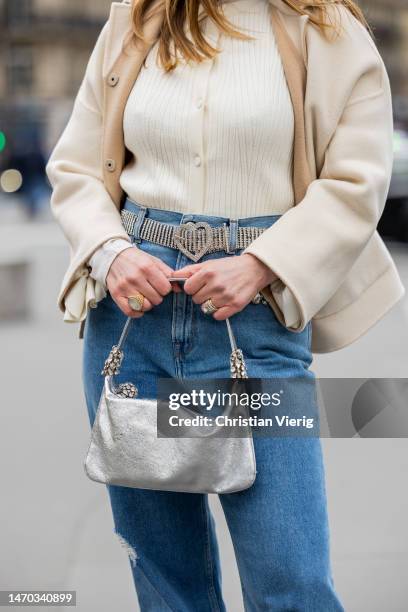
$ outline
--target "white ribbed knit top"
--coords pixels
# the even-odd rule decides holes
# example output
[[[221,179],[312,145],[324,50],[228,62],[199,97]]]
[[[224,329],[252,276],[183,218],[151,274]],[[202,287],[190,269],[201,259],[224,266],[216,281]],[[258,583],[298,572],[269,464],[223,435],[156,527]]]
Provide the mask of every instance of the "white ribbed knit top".
[[[252,36],[255,40],[239,40],[221,34],[217,26],[206,17],[202,32],[211,45],[223,49],[213,60],[187,64],[180,55],[180,63],[175,70],[167,74],[156,63],[158,42],[151,48],[127,101],[123,122],[125,145],[133,154],[133,158],[122,171],[120,178],[121,187],[132,200],[145,206],[181,212],[239,218],[283,213],[294,205],[292,174],[292,159],[294,135],[294,120],[293,109],[270,19],[270,6],[268,0],[221,0],[226,17],[236,28]],[[129,242],[119,239],[111,239],[97,250],[90,259],[92,277],[105,285],[109,268],[118,253],[129,247]],[[285,287],[279,292],[273,292],[288,327],[297,328],[300,319],[297,304],[289,288]]]
[[[223,3],[225,15],[235,28],[255,37],[255,40],[240,40],[221,34],[217,26],[207,17],[203,23],[203,34],[212,45],[223,50],[212,60],[188,64],[183,59],[173,72],[167,74],[156,63],[158,42],[151,48],[127,101],[124,114],[124,136],[126,146],[135,156],[121,172],[120,185],[131,199],[146,206],[182,212],[234,217],[281,214],[294,205],[292,179],[292,156],[294,129],[293,109],[271,23],[268,0],[230,0]]]

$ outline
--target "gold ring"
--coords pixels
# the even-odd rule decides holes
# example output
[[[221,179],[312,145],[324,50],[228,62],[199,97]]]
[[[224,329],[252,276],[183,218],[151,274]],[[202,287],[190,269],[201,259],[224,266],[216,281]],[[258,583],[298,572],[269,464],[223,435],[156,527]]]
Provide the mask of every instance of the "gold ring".
[[[139,312],[143,310],[144,300],[144,295],[137,291],[136,295],[129,296],[127,299],[129,305],[132,310]]]
[[[215,306],[211,298],[207,299],[202,305],[202,309],[205,314],[212,314],[218,310],[219,308]]]

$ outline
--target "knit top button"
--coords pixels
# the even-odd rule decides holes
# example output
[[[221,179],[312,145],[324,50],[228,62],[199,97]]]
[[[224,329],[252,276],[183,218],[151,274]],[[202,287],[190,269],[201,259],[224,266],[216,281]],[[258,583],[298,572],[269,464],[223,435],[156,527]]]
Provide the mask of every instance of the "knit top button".
[[[201,165],[201,157],[198,155],[197,154],[194,158],[194,163],[196,167],[197,165],[197,167]]]

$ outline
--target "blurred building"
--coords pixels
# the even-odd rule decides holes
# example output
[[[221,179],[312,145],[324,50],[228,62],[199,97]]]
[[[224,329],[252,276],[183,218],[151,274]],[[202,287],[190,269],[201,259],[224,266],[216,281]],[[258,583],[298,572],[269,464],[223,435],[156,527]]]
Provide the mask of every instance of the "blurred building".
[[[73,95],[81,77],[84,65],[101,26],[108,14],[110,2],[99,0],[0,0],[0,45],[3,61],[0,68],[0,92],[4,97],[17,99],[28,96],[44,99]]]
[[[72,103],[84,73],[85,66],[99,32],[109,13],[111,0],[0,0],[0,51],[2,59],[0,66],[0,172],[8,167],[9,155],[25,153],[31,148],[41,148],[48,154],[65,124],[72,108]],[[374,31],[379,49],[385,60],[391,79],[396,117],[408,121],[408,81],[407,68],[408,46],[408,0],[361,0],[361,5]],[[37,156],[35,164],[38,169],[42,165]]]
[[[26,120],[49,113],[50,105],[53,113],[58,113],[58,105],[63,116],[77,90],[88,58],[99,31],[109,12],[110,0],[0,0],[0,52],[3,59],[0,65],[0,120],[3,125],[9,125],[19,118],[18,110],[26,114]],[[376,34],[376,41],[385,60],[390,74],[398,111],[404,112],[404,99],[408,99],[407,59],[408,55],[408,0],[361,0],[361,4]]]
[[[46,153],[54,142],[72,107],[72,100],[82,79],[85,66],[100,30],[109,13],[110,0],[0,0],[0,52],[2,59],[0,66],[0,129],[4,143],[0,161],[0,171],[6,166],[9,157],[31,148],[42,146]]]
[[[360,4],[374,32],[377,45],[386,64],[391,83],[393,94],[394,107],[396,118],[408,122],[408,34],[408,0],[363,0]]]
[[[0,122],[7,125],[10,118],[14,122],[16,110],[20,108],[27,114],[27,119],[32,115],[41,115],[50,103],[68,104],[77,91],[88,58],[99,31],[109,12],[110,0],[0,0],[0,52],[3,59],[0,65]],[[403,107],[403,100],[408,98],[407,58],[408,54],[408,0],[361,0],[361,4],[376,34],[376,41],[387,64],[397,105]]]

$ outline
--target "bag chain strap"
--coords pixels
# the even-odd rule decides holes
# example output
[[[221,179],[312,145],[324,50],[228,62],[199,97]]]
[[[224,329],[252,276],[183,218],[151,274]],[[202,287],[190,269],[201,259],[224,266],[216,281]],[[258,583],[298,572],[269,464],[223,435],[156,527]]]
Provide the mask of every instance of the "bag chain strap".
[[[107,377],[113,377],[119,374],[120,369],[124,356],[124,344],[130,329],[133,317],[128,317],[120,337],[118,344],[113,346],[108,357],[105,361],[101,374]],[[244,357],[241,349],[237,347],[235,337],[228,317],[225,321],[226,323],[231,347],[230,362],[230,372],[231,378],[248,378]],[[132,383],[126,382],[115,387],[115,394],[121,397],[128,398],[133,398],[137,396],[138,392],[137,387]]]

